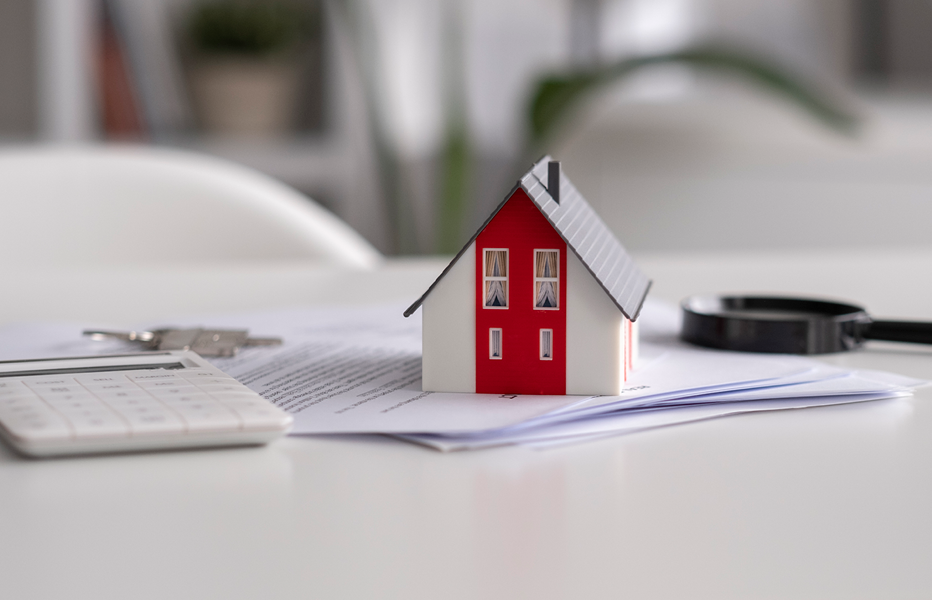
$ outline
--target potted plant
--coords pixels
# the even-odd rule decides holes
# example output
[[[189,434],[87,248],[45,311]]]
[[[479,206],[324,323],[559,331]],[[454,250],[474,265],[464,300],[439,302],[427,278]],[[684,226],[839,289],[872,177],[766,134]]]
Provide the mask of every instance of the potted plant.
[[[212,132],[241,135],[271,136],[284,134],[292,128],[295,115],[300,70],[299,51],[311,28],[315,16],[310,4],[299,4],[282,0],[209,0],[195,5],[189,15],[188,30],[192,53],[191,88],[199,121],[205,129]]]

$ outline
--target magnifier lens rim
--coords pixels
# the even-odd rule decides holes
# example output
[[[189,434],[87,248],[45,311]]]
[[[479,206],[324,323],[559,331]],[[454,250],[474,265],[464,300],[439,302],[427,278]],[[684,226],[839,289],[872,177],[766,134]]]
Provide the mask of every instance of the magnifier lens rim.
[[[822,299],[776,296],[703,295],[686,298],[682,304],[684,310],[704,315],[725,317],[733,319],[768,320],[776,320],[783,321],[792,320],[807,321],[813,319],[836,319],[868,313],[863,307],[847,303]],[[760,314],[752,316],[728,313],[741,310],[756,311]],[[765,313],[773,311],[770,315]]]
[[[702,295],[685,298],[681,304],[683,312],[683,326],[680,337],[690,343],[721,349],[758,352],[805,354],[817,354],[843,351],[859,347],[863,342],[864,325],[872,320],[863,308],[852,304],[822,299],[773,296]],[[747,311],[751,314],[731,313],[733,311]]]

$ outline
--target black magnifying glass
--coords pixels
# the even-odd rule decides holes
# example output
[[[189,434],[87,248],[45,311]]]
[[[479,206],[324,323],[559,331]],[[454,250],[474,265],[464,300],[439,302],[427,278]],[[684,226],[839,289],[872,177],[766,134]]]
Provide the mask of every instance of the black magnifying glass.
[[[712,348],[751,352],[802,354],[823,354],[857,349],[867,340],[883,340],[887,341],[932,344],[932,322],[922,322],[875,320],[861,306],[845,303],[818,299],[757,296],[693,296],[682,301],[683,321],[680,339],[695,344]]]

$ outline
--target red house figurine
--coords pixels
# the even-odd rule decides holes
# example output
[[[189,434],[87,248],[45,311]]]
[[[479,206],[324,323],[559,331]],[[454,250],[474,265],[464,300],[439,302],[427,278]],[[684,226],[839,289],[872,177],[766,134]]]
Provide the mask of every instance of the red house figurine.
[[[525,174],[490,217],[429,288],[405,313],[406,318],[423,306],[423,343],[422,384],[425,391],[513,394],[583,395],[618,394],[635,362],[638,336],[636,320],[651,284],[619,242],[548,155]]]

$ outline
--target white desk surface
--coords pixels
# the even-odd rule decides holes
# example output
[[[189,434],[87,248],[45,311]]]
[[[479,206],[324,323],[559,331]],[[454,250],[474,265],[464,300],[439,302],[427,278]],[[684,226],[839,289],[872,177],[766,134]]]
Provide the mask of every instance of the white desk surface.
[[[546,451],[516,447],[447,455],[382,438],[290,438],[259,449],[219,450],[38,461],[22,459],[0,446],[0,597],[124,599],[445,598],[928,598],[932,594],[932,392],[926,388],[912,400],[729,418]],[[58,319],[131,323],[178,314],[235,311],[372,298],[376,289],[385,299],[414,300],[443,266],[443,260],[393,261],[376,273],[340,273],[305,265],[21,273],[4,273],[0,322]],[[932,319],[932,251],[765,256],[645,256],[639,261],[655,280],[654,295],[674,301],[691,292],[746,290],[826,294],[863,302],[877,315]],[[835,363],[884,369],[932,379],[932,349],[888,346],[830,358]]]

